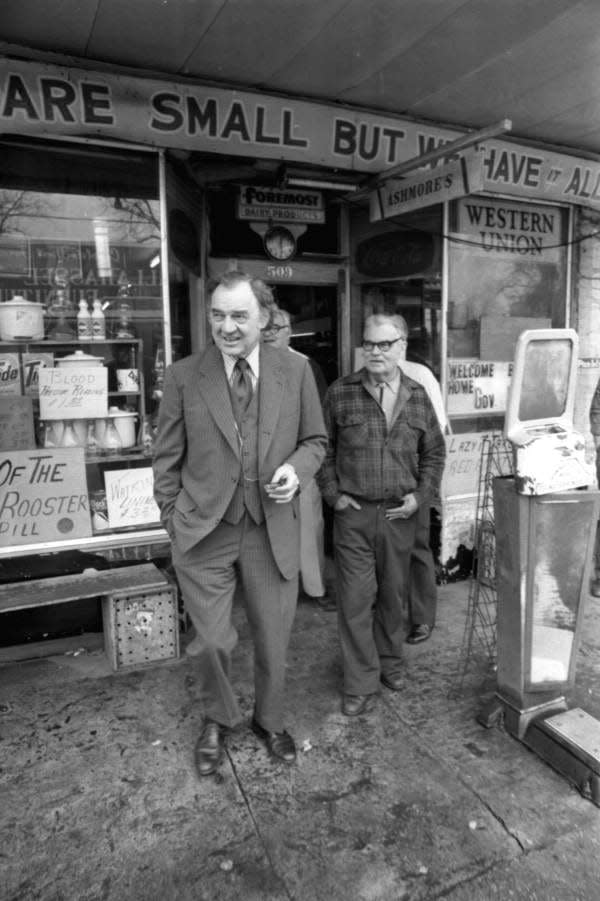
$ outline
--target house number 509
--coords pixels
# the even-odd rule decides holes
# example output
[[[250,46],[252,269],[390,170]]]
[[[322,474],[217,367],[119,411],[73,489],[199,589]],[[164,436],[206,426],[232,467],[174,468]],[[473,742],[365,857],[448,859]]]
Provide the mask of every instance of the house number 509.
[[[272,279],[291,279],[293,276],[293,267],[280,265],[267,265],[267,278]]]

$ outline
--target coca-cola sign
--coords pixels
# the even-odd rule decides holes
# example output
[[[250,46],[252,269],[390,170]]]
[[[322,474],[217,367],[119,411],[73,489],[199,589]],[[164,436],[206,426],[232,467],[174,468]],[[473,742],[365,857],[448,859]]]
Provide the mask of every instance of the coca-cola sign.
[[[358,245],[355,257],[356,270],[363,275],[380,278],[392,278],[405,277],[425,272],[432,267],[435,256],[435,245],[433,236],[422,231],[399,231],[389,232],[366,239]]]

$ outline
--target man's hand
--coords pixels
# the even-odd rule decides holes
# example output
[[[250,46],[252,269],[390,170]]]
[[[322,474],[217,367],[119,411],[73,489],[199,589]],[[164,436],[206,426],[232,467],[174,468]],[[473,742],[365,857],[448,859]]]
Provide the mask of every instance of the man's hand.
[[[403,502],[400,506],[387,509],[384,517],[389,520],[400,519],[408,519],[418,510],[418,504],[414,494],[411,493],[404,496]]]
[[[352,497],[350,495],[342,493],[335,503],[334,508],[338,512],[343,510],[350,506],[355,509],[360,510],[361,508],[360,504]]]
[[[265,485],[265,491],[269,497],[277,503],[286,503],[292,500],[298,489],[299,485],[299,481],[296,473],[292,465],[286,463],[278,467],[273,475],[271,482]]]

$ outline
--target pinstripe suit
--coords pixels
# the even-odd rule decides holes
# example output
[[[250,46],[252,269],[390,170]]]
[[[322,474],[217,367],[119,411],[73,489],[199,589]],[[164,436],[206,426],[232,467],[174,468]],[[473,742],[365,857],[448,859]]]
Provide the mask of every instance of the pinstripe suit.
[[[192,355],[170,366],[166,373],[153,461],[155,494],[162,520],[172,539],[173,560],[186,606],[198,634],[190,649],[198,658],[206,715],[226,726],[237,724],[241,715],[230,682],[230,656],[238,638],[231,622],[232,600],[239,575],[255,649],[255,698],[257,719],[264,728],[277,733],[283,729],[283,689],[285,658],[296,604],[299,557],[298,500],[278,505],[262,491],[279,465],[288,462],[295,468],[302,489],[317,471],[325,453],[326,435],[314,379],[306,359],[266,346],[261,347],[258,392],[258,476],[265,522],[257,526],[247,514],[235,526],[223,520],[240,478],[241,450],[222,358],[219,350],[211,345],[203,354]]]

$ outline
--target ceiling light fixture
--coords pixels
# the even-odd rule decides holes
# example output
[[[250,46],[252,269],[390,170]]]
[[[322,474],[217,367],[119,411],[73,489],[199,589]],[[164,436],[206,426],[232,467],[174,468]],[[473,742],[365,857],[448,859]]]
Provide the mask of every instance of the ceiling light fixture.
[[[334,190],[344,192],[351,192],[359,189],[357,184],[350,182],[345,182],[326,179],[322,179],[297,176],[287,176],[285,179],[285,187],[293,187],[322,190]]]

